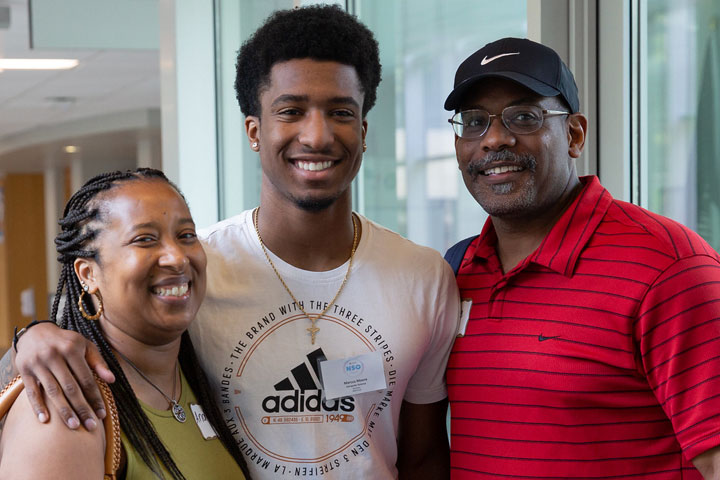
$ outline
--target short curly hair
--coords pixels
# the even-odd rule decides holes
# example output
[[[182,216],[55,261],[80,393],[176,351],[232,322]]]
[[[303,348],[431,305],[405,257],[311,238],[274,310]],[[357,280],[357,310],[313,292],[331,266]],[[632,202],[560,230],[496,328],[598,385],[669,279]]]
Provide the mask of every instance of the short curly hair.
[[[354,67],[359,78],[364,95],[362,112],[364,118],[376,101],[376,91],[381,78],[381,70],[378,45],[371,31],[354,17],[336,5],[316,5],[287,10],[280,10],[273,13],[265,22],[241,47],[237,55],[235,89],[238,102],[244,116],[260,116],[260,95],[263,89],[269,85],[271,68],[274,64],[294,59],[308,58],[318,60],[333,61]]]

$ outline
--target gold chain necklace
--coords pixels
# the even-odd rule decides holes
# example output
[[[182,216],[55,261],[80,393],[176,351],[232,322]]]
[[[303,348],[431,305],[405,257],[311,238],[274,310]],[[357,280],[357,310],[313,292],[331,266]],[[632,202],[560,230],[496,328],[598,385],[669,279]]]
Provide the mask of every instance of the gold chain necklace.
[[[320,329],[316,326],[316,322],[332,307],[342,291],[350,275],[354,255],[357,247],[358,235],[358,230],[354,213],[350,213],[353,226],[353,241],[346,274],[341,285],[332,300],[322,312],[315,317],[308,314],[287,285],[275,266],[270,257],[264,244],[259,231],[258,222],[259,206],[253,212],[253,223],[259,243],[268,262],[277,277],[294,302],[302,312],[311,322],[311,326],[306,329],[311,334],[311,342],[314,346],[316,337]]]

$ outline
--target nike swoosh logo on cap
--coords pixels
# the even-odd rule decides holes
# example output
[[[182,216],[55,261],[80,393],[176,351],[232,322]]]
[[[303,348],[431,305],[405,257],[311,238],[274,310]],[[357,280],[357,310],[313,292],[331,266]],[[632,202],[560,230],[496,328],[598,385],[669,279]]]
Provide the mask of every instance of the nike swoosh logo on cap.
[[[517,55],[521,52],[514,52],[512,53],[506,53],[497,55],[490,58],[489,59],[486,55],[481,61],[481,65],[483,66],[497,59],[502,57],[514,55]]]

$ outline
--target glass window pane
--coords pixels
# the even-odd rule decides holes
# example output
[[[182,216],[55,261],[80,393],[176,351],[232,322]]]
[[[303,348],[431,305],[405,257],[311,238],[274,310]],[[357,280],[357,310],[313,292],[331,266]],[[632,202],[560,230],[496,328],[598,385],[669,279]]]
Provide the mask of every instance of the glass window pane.
[[[292,8],[294,4],[293,0],[249,0],[237,1],[215,0],[216,33],[216,62],[218,134],[218,182],[220,202],[219,211],[220,218],[227,218],[259,204],[261,172],[257,155],[249,146],[245,133],[244,118],[237,103],[234,89],[236,56],[240,46],[274,10]]]
[[[487,42],[506,36],[525,37],[527,29],[526,0],[512,0],[500,2],[479,2],[475,0],[396,0],[364,0],[356,2],[356,15],[371,28],[378,38],[383,69],[383,80],[379,88],[377,104],[368,115],[367,151],[356,189],[357,205],[361,213],[417,242],[443,251],[457,240],[479,232],[487,216],[466,190],[455,160],[453,131],[447,120],[452,114],[443,109],[445,98],[452,89],[455,70],[464,59]]]
[[[648,208],[677,220],[701,234],[716,250],[720,248],[720,189],[717,185],[720,174],[720,34],[720,3],[713,0],[646,0],[647,38],[647,55],[646,64],[647,95],[644,94],[647,130]]]

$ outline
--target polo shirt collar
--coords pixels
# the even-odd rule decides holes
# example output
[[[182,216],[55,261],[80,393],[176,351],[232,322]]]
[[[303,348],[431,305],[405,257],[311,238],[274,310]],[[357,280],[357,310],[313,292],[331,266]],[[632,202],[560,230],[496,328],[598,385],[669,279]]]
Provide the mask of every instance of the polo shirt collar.
[[[521,262],[524,266],[530,262],[538,264],[569,277],[574,271],[577,260],[585,246],[592,236],[614,199],[600,183],[596,176],[584,176],[579,179],[584,187],[572,203],[562,215],[536,250],[529,257],[529,262]],[[495,249],[497,238],[491,218],[488,218],[478,239],[470,247],[471,251],[475,247],[475,252],[467,258],[484,261],[497,254]]]

